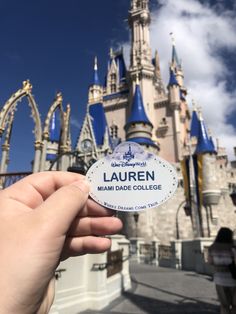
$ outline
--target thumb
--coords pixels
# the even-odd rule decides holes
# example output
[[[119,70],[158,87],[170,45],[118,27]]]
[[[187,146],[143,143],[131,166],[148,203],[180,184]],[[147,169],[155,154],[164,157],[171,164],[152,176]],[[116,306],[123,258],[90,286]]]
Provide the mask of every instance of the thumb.
[[[66,234],[70,227],[72,222],[85,205],[88,198],[89,188],[89,183],[85,180],[80,180],[72,183],[59,189],[50,196],[36,209],[46,225],[48,225],[52,231],[56,232],[58,236]]]

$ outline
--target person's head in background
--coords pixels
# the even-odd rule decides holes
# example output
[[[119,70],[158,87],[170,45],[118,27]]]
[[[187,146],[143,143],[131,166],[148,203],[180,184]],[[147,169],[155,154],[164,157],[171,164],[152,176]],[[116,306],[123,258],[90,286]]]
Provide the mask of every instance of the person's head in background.
[[[230,229],[226,227],[221,227],[223,228],[220,228],[217,234],[216,238],[214,242],[221,243],[228,243],[233,244],[233,231]]]

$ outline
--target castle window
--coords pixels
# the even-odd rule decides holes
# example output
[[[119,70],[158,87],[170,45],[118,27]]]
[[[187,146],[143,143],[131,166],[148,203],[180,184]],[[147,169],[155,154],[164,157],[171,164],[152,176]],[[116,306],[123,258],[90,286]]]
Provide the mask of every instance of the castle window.
[[[111,137],[112,138],[117,138],[118,136],[118,126],[114,124],[110,127]]]
[[[163,117],[162,120],[162,124],[166,124],[167,122],[165,117]]]
[[[111,84],[111,92],[114,93],[116,92],[116,85],[115,84]]]
[[[114,73],[111,74],[111,79],[112,81],[116,81],[116,74]]]

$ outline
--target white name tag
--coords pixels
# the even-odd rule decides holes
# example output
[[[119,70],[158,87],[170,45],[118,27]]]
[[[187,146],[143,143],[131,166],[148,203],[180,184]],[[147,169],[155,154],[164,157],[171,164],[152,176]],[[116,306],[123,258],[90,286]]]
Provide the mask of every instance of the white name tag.
[[[168,200],[174,193],[178,184],[177,175],[175,169],[166,161],[153,154],[147,152],[138,144],[131,142],[124,142],[116,147],[113,153],[97,161],[88,171],[86,176],[91,186],[90,195],[95,201],[104,206],[119,211],[139,211],[156,207]]]

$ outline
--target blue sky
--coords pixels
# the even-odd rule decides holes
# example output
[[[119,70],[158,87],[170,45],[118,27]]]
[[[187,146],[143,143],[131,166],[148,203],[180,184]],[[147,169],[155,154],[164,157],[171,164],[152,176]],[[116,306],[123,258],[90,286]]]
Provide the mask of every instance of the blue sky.
[[[105,0],[96,1],[92,0],[83,1],[73,0],[64,1],[60,0],[43,0],[39,1],[21,0],[1,0],[0,5],[0,103],[1,107],[10,96],[22,86],[22,81],[29,78],[33,86],[33,92],[43,121],[57,91],[61,91],[64,99],[63,104],[71,103],[72,112],[72,134],[74,142],[79,131],[78,127],[82,121],[86,107],[88,86],[92,80],[94,55],[98,57],[100,80],[104,77],[107,64],[109,48],[123,45],[126,50],[126,56],[129,48],[129,33],[126,21],[130,4],[130,0],[121,0],[117,1]],[[174,7],[176,0],[159,1],[160,8],[156,1],[152,0],[151,5],[153,14],[152,43],[158,50],[162,59],[163,76],[166,81],[168,60],[171,53],[170,40],[167,33],[174,31],[180,58],[184,53],[181,35],[184,31],[181,24],[173,24],[184,8]],[[33,125],[26,99],[19,104],[12,136],[11,159],[9,170],[30,170],[30,161],[33,157],[33,136],[32,131]],[[222,63],[225,69],[231,68],[224,75],[224,79],[231,88],[231,94],[222,89],[222,96],[233,94],[236,81],[236,65],[234,52],[236,47],[229,41],[236,38],[232,38],[227,42],[223,42],[217,51],[217,56],[223,55]],[[228,15],[235,17],[235,10],[232,1],[210,1],[207,6],[215,19],[219,16],[228,21]],[[199,79],[194,76],[187,61],[183,57],[183,64],[186,71],[186,86],[189,80],[191,96],[200,94],[197,90]],[[201,4],[196,0],[189,0],[186,9],[189,14],[196,14],[195,9],[200,14],[207,4],[207,0]],[[232,126],[236,119],[235,114],[226,115],[222,125],[227,128],[226,133],[232,135],[235,130]],[[231,102],[224,110],[233,110]],[[177,3],[184,5],[186,0],[182,0]],[[232,141],[232,137],[227,137],[226,141]],[[206,118],[210,115],[206,109]],[[189,77],[193,77],[196,79],[191,81]],[[217,43],[216,38],[210,33],[213,38]],[[205,37],[199,37],[203,42]],[[173,23],[166,23],[167,19]],[[214,50],[208,52],[213,55]],[[224,7],[226,2],[229,7]],[[209,73],[205,73],[208,79]],[[235,140],[232,146],[236,145]]]

